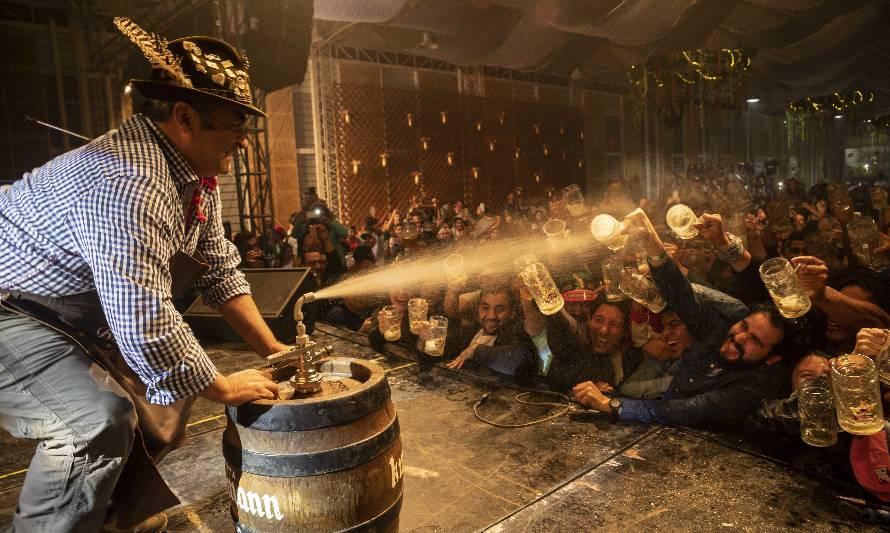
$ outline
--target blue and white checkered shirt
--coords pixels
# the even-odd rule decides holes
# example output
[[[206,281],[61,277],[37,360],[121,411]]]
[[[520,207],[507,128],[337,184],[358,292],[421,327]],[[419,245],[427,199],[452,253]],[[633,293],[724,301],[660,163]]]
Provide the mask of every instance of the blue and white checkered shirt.
[[[118,130],[112,130],[84,146],[64,154],[25,175],[0,196],[0,289],[46,296],[63,296],[94,290],[98,292],[108,323],[126,361],[147,386],[148,401],[164,405],[201,392],[215,380],[216,369],[172,303],[169,259],[179,250],[189,254],[200,250],[212,268],[195,285],[207,304],[215,308],[236,295],[250,294],[249,284],[236,268],[240,260],[234,245],[224,238],[218,189],[212,192],[202,189],[204,211],[208,220],[202,224],[193,219],[186,235],[182,194],[199,180],[185,159],[150,119],[138,114],[125,121]]]

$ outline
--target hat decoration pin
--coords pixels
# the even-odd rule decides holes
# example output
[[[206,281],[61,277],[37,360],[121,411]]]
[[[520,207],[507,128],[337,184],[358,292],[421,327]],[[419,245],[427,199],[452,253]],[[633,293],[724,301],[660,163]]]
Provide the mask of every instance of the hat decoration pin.
[[[158,35],[144,30],[131,20],[124,17],[114,17],[114,23],[119,31],[131,40],[142,52],[150,63],[153,69],[160,70],[179,84],[186,87],[192,87],[192,83],[182,69],[180,60],[169,50],[167,41]]]

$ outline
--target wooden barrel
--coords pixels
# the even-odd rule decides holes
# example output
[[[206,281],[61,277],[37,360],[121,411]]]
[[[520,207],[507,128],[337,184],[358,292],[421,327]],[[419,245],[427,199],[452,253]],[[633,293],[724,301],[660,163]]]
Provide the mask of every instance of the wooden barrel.
[[[324,376],[323,391],[315,396],[297,399],[253,402],[226,410],[228,423],[222,438],[230,498],[230,511],[239,532],[274,532],[397,531],[402,498],[401,446],[398,420],[390,398],[390,390],[382,367],[373,362],[346,358],[330,358],[320,361],[319,370]],[[290,397],[285,385],[283,397]]]

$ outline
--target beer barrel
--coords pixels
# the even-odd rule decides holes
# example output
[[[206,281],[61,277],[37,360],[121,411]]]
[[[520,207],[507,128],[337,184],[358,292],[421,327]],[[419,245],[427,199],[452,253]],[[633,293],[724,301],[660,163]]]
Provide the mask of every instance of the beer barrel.
[[[223,448],[230,499],[230,509],[237,531],[262,533],[273,532],[397,531],[402,497],[401,445],[398,420],[390,398],[390,390],[382,367],[370,361],[333,357],[321,360],[317,369],[323,374],[322,392],[312,396],[281,400],[264,400],[227,408],[227,427],[223,435]],[[281,397],[290,397],[285,388]]]

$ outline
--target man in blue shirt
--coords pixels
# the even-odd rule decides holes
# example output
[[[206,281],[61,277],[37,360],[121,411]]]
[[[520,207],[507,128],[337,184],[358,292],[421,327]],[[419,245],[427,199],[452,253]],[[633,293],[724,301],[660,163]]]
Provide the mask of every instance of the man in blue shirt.
[[[625,218],[637,227],[645,246],[653,278],[664,299],[688,327],[696,341],[684,354],[676,367],[673,380],[662,399],[638,400],[606,397],[594,384],[586,383],[574,388],[575,397],[579,402],[602,412],[610,413],[623,421],[658,422],[667,424],[690,425],[706,422],[723,422],[740,420],[755,410],[762,399],[779,397],[786,379],[787,368],[783,358],[789,357],[788,324],[774,307],[759,307],[748,313],[737,313],[733,322],[716,313],[707,293],[696,295],[690,283],[666,254],[662,243],[648,218],[641,210],[636,210]],[[707,223],[716,224],[720,219],[712,216]]]
[[[120,30],[138,44],[153,66],[152,80],[132,80],[133,87],[148,99],[145,114],[134,115],[116,129],[27,173],[0,196],[0,292],[9,293],[8,309],[0,309],[0,425],[15,435],[42,440],[24,481],[12,528],[23,531],[98,531],[106,519],[107,505],[126,461],[144,443],[151,448],[146,423],[177,426],[176,414],[187,416],[191,401],[199,395],[218,404],[237,405],[260,398],[275,399],[278,388],[267,373],[249,369],[226,376],[219,373],[173,305],[173,295],[187,270],[206,303],[214,307],[261,356],[286,349],[265,325],[251,297],[248,283],[236,268],[240,259],[233,245],[224,238],[216,174],[228,172],[236,150],[245,144],[245,115],[264,115],[252,103],[245,59],[227,43],[207,37],[194,37],[168,42],[151,37],[126,18],[114,20]],[[84,349],[102,329],[98,336],[112,343],[114,355],[103,359],[96,350]],[[157,496],[152,487],[133,487],[138,503]],[[175,444],[170,441],[149,452],[157,460]],[[149,530],[163,531],[167,518],[156,514]],[[144,439],[135,439],[137,412]],[[119,505],[119,512],[134,511],[128,505]],[[45,326],[52,319],[57,330]]]

